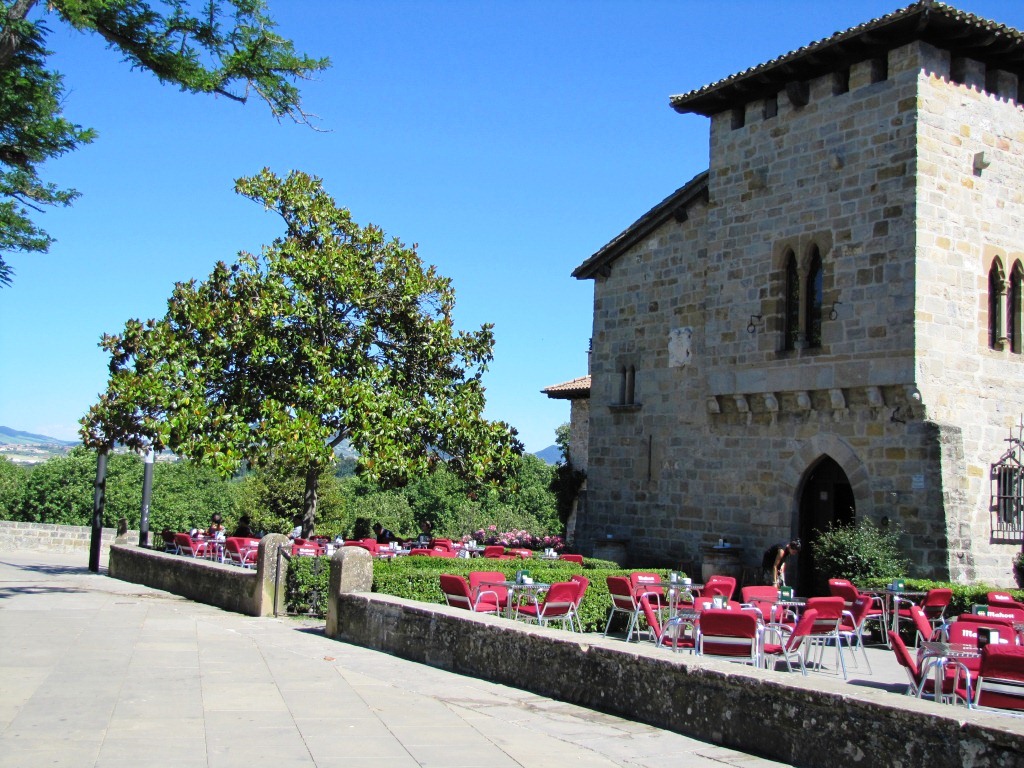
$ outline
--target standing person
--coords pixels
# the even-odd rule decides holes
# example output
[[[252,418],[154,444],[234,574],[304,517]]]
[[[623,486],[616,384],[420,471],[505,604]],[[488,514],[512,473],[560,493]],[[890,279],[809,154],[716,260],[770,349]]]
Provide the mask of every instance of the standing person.
[[[765,551],[762,561],[762,566],[764,573],[764,580],[766,584],[773,585],[777,588],[785,585],[785,570],[788,557],[798,555],[802,544],[798,538],[787,543],[774,544]]]

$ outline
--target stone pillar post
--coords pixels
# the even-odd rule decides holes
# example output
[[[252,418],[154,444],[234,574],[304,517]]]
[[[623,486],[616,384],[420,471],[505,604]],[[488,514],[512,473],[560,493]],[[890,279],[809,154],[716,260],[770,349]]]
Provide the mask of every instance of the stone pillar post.
[[[338,634],[339,626],[338,596],[343,593],[372,591],[373,573],[373,559],[369,552],[361,547],[344,546],[339,548],[331,558],[329,589],[325,633],[327,637],[334,637]]]

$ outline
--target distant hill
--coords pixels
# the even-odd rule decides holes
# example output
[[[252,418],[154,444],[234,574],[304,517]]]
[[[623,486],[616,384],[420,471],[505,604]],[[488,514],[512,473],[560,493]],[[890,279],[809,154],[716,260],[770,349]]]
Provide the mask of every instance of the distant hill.
[[[74,446],[78,444],[78,441],[71,441],[61,440],[51,437],[17,430],[4,426],[0,426],[0,445],[25,445]]]
[[[533,454],[547,463],[547,464],[552,465],[559,463],[562,459],[561,449],[556,445],[552,445]]]

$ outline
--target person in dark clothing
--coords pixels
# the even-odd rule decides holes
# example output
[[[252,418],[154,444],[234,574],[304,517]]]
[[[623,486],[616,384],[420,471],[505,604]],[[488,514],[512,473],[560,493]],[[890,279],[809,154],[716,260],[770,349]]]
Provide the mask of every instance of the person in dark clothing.
[[[802,544],[798,538],[787,543],[774,544],[765,551],[762,561],[765,583],[777,587],[785,586],[785,570],[788,557],[798,555]]]
[[[375,523],[373,526],[373,530],[376,535],[377,544],[389,544],[397,539],[394,533],[388,529],[384,528],[380,523]]]

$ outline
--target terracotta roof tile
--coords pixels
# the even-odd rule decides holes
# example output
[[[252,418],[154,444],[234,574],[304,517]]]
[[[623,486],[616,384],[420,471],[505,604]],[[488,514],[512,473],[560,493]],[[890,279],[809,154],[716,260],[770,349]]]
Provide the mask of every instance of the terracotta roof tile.
[[[591,378],[590,374],[569,381],[547,387],[540,391],[553,399],[577,399],[588,398],[590,394]]]

